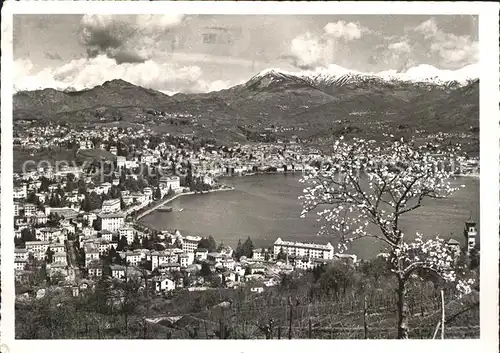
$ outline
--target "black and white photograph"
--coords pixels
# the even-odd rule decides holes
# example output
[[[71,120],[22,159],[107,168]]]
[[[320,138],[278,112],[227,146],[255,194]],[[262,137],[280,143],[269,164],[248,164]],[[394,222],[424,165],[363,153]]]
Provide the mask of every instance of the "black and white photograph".
[[[491,146],[494,156],[483,161],[483,129],[498,129],[498,115],[491,115],[489,124],[480,119],[480,32],[480,14],[402,14],[254,13],[201,14],[160,11],[153,13],[96,13],[88,8],[80,13],[18,13],[12,14],[11,127],[9,142],[12,153],[11,188],[8,193],[9,231],[2,225],[2,252],[7,246],[13,254],[1,264],[13,274],[14,339],[19,340],[291,340],[480,339],[484,321],[480,305],[487,279],[480,285],[483,235],[497,237],[482,229],[485,211],[498,223],[498,209],[483,209],[483,171],[498,162],[498,146]],[[498,180],[489,191],[498,199]]]

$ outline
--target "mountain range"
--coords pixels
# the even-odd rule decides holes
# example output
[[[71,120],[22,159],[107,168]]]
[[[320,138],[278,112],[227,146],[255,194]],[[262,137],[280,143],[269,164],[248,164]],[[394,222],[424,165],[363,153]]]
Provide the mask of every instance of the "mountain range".
[[[431,69],[419,67],[402,74],[391,72],[368,74],[339,70],[335,71],[291,73],[275,69],[270,69],[260,72],[245,83],[220,91],[192,94],[178,93],[170,96],[154,90],[141,87],[119,79],[106,82],[93,88],[80,91],[61,91],[50,89],[17,92],[14,96],[14,119],[67,121],[73,123],[106,121],[119,116],[119,121],[134,122],[138,114],[148,116],[152,110],[196,118],[201,123],[189,129],[195,131],[203,125],[203,130],[237,131],[236,126],[257,126],[274,125],[286,127],[304,126],[304,130],[312,131],[312,135],[326,128],[344,125],[355,126],[363,130],[365,126],[388,122],[394,126],[405,125],[433,132],[440,131],[468,131],[473,127],[479,126],[479,80],[473,77],[472,68],[467,67],[456,72],[454,77],[447,71],[439,75]],[[108,115],[104,117],[95,111],[107,111]],[[156,118],[150,121],[155,124],[163,123]],[[425,71],[428,75],[423,75],[417,71]],[[148,124],[148,118],[141,121]]]

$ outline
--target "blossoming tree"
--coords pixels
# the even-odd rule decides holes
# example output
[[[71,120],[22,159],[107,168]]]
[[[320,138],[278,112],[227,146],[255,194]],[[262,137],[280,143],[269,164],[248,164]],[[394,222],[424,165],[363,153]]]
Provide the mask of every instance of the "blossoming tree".
[[[464,281],[457,278],[454,253],[441,238],[423,239],[422,235],[417,233],[413,240],[407,240],[400,223],[401,217],[406,214],[421,207],[424,199],[447,197],[457,190],[449,181],[455,171],[464,161],[459,146],[452,146],[435,153],[429,152],[428,146],[418,146],[412,141],[397,141],[384,144],[358,139],[348,143],[341,138],[333,146],[332,156],[322,164],[321,168],[314,168],[305,175],[301,182],[308,184],[302,196],[303,208],[302,217],[315,210],[322,225],[318,234],[339,236],[339,252],[346,250],[349,244],[359,239],[370,237],[385,243],[388,250],[387,259],[390,268],[397,278],[398,310],[398,338],[408,338],[408,311],[406,301],[406,285],[411,276],[415,276],[423,271],[429,271],[446,281],[455,283],[458,290],[464,293],[470,292],[471,281]]]

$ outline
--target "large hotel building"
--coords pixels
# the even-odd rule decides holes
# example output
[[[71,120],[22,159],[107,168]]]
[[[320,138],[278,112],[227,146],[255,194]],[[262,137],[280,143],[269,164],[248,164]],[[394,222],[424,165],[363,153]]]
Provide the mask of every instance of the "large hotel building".
[[[273,252],[276,259],[281,250],[282,252],[290,256],[301,257],[305,256],[311,258],[324,259],[328,260],[333,259],[334,255],[334,247],[329,243],[325,245],[321,244],[307,243],[284,241],[279,237],[274,243],[274,248]]]

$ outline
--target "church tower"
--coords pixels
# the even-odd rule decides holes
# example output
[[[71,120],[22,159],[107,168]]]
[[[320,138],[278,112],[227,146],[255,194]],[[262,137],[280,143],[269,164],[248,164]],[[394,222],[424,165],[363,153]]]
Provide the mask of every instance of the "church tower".
[[[465,222],[464,235],[466,239],[466,244],[465,246],[466,254],[469,255],[472,249],[475,248],[476,244],[477,231],[476,228],[476,222],[472,221],[472,217],[467,221]]]

